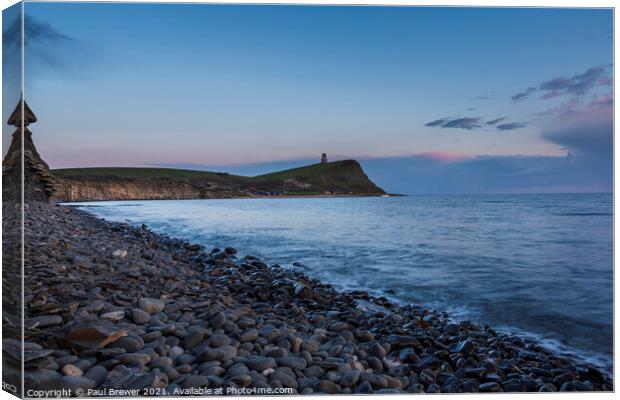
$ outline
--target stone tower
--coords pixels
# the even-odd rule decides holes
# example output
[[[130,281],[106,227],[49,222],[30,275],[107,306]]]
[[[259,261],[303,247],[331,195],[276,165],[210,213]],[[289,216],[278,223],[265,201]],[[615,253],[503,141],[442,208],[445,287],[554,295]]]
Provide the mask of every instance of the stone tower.
[[[328,163],[327,155],[326,153],[322,153],[321,162],[322,163]]]
[[[15,109],[10,116],[7,123],[17,128],[13,134],[11,143],[3,162],[3,200],[21,202],[21,184],[22,138],[23,144],[24,182],[23,181],[24,198],[26,202],[33,201],[42,201],[47,202],[54,191],[54,184],[55,180],[49,169],[48,165],[40,158],[32,140],[32,134],[27,126],[37,121],[36,117],[25,101],[21,98]],[[23,119],[22,116],[22,101],[23,103]],[[23,120],[23,133],[22,130],[22,118]]]

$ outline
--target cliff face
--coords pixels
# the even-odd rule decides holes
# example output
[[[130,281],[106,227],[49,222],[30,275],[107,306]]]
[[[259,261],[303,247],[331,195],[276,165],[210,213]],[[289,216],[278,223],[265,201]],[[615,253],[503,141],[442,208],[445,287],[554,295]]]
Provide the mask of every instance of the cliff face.
[[[56,177],[55,193],[52,200],[57,201],[143,200],[150,199],[192,199],[272,196],[319,195],[380,195],[386,193],[369,180],[359,164],[354,159],[330,163],[319,164],[253,177],[245,177],[213,172],[155,168],[91,168],[58,170],[52,171]]]
[[[118,179],[111,179],[107,180],[86,178],[82,179],[66,179],[62,178],[57,180],[56,187],[56,192],[51,200],[58,201],[92,201],[115,200],[163,199],[188,199],[201,198],[200,192],[194,187],[184,182],[162,181],[157,182],[149,181],[137,181]]]

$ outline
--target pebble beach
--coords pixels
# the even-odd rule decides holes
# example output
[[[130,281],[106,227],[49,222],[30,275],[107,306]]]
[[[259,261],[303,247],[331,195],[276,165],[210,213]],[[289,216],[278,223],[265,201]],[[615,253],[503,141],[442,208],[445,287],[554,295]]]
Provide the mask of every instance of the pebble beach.
[[[595,366],[579,364],[523,338],[497,333],[493,328],[451,319],[446,313],[415,305],[401,306],[362,291],[339,292],[328,284],[254,257],[232,247],[210,248],[154,233],[145,225],[140,227],[105,221],[73,207],[34,202],[26,204],[25,283],[25,395],[38,398],[59,390],[85,396],[255,394],[363,394],[503,392],[613,391],[612,378]],[[18,342],[4,339],[5,356],[17,360]]]

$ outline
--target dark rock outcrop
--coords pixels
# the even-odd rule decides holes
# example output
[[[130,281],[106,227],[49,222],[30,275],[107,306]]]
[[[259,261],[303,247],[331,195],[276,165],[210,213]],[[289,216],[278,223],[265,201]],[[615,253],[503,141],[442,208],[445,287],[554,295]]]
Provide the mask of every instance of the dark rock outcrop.
[[[36,117],[25,101],[22,98],[8,119],[7,123],[16,127],[9,149],[3,161],[3,198],[7,201],[21,202],[22,184],[22,140],[23,142],[23,188],[25,201],[48,201],[55,189],[55,178],[51,173],[47,164],[42,160],[35,147],[32,138],[32,134],[27,126],[37,121]],[[22,103],[23,105],[23,117],[22,114]]]

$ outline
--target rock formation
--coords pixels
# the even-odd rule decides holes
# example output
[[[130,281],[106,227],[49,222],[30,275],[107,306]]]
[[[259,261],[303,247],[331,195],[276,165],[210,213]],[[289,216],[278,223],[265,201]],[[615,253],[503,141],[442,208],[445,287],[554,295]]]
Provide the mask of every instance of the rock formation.
[[[8,119],[7,123],[17,128],[12,136],[12,141],[3,162],[3,201],[21,201],[22,180],[21,176],[22,148],[23,139],[23,155],[24,175],[23,188],[25,201],[47,201],[54,192],[54,184],[55,180],[49,169],[48,165],[42,160],[35,147],[32,138],[32,134],[27,126],[37,121],[36,117],[25,101],[21,99]],[[23,103],[23,117],[22,114],[22,101]]]

